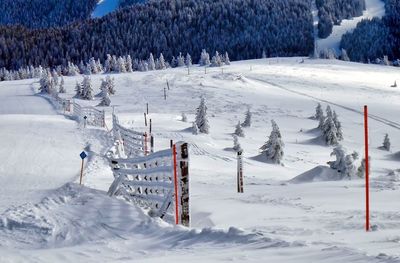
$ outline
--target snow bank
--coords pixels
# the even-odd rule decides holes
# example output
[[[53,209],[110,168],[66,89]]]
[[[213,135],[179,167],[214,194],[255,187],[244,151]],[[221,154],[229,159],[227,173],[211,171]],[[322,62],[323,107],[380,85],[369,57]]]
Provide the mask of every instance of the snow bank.
[[[337,181],[342,179],[342,176],[337,171],[326,166],[318,166],[314,168],[301,174],[290,180],[288,181],[291,183],[308,183],[312,182],[329,181]]]

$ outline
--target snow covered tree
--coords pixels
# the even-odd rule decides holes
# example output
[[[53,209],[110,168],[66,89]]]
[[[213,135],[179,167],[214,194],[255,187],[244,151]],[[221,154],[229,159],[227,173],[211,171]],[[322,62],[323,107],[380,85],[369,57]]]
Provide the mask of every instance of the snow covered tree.
[[[88,100],[92,100],[93,98],[93,88],[92,86],[90,77],[86,75],[83,80],[81,86],[82,84],[82,99]]]
[[[52,94],[55,89],[55,84],[52,76],[49,71],[46,73],[42,74],[42,76],[39,82],[40,84],[39,91],[40,89],[41,93],[45,93]]]
[[[66,90],[64,86],[64,79],[62,76],[61,79],[59,87],[59,93],[66,93]]]
[[[236,126],[234,134],[237,136],[241,137],[245,137],[245,135],[241,125],[240,120]]]
[[[213,67],[219,67],[223,65],[221,56],[220,55],[217,50],[215,54],[212,58],[211,65]]]
[[[318,120],[324,119],[324,115],[322,107],[320,103],[319,102],[316,108],[316,112],[314,117],[317,121]]]
[[[187,53],[185,61],[185,65],[188,67],[191,67],[192,65],[192,61],[191,57],[189,53]]]
[[[390,151],[391,145],[390,140],[388,134],[385,134],[385,135],[382,148],[383,149],[387,151]]]
[[[339,141],[343,140],[343,133],[341,125],[341,123],[338,119],[338,117],[335,111],[333,111],[333,121],[335,125],[337,131],[336,136],[338,140]]]
[[[112,70],[112,58],[110,54],[107,54],[107,57],[104,63],[104,72],[106,73],[110,73]]]
[[[151,52],[148,60],[148,70],[155,70],[156,68],[154,58],[152,53]]]
[[[120,56],[118,59],[118,72],[122,73],[126,73],[127,72],[126,69],[126,63],[124,58]]]
[[[225,52],[224,61],[225,65],[230,65],[231,63],[230,64],[230,59],[228,53],[229,52]]]
[[[162,53],[160,53],[158,69],[162,70],[167,68],[164,57]]]
[[[338,144],[338,140],[337,136],[338,132],[335,124],[333,120],[333,115],[330,106],[328,105],[326,110],[327,116],[323,124],[323,126],[322,128],[325,141],[327,145],[336,145]]]
[[[233,150],[236,152],[242,151],[242,149],[238,139],[238,136],[237,135],[233,135]]]
[[[100,101],[99,106],[110,106],[111,102],[111,100],[109,96],[108,89],[106,86],[102,86],[101,97],[101,103]]]
[[[177,65],[178,67],[182,67],[185,66],[185,60],[181,53],[179,53],[179,56],[177,58]]]
[[[206,102],[204,97],[202,97],[201,100],[199,107],[197,108],[197,112],[195,122],[198,128],[200,133],[203,133],[208,134],[209,132],[209,126],[207,114],[207,109]]]
[[[100,73],[99,72],[96,61],[95,61],[94,57],[93,57],[89,59],[89,64],[91,69],[91,73],[96,74]]]
[[[264,59],[268,58],[267,57],[265,50],[263,50],[262,53],[262,58]]]
[[[331,156],[335,156],[337,160],[328,162],[331,168],[337,170],[342,176],[342,178],[347,177],[347,178],[351,178],[356,175],[356,171],[355,160],[358,159],[358,155],[355,151],[351,154],[346,154],[346,150],[340,145],[333,149]]]
[[[192,127],[192,132],[195,136],[196,135],[199,133],[199,129],[196,123],[197,122],[193,122]]]
[[[81,83],[77,82],[76,81],[75,90],[75,97],[77,98],[81,98],[83,95],[83,91]]]
[[[251,114],[250,109],[248,109],[245,115],[245,119],[243,123],[242,122],[242,127],[249,127],[251,126],[252,118],[252,112]]]
[[[182,119],[182,122],[187,122],[187,117],[185,113],[182,113],[182,117],[181,115]]]
[[[210,65],[211,61],[210,63],[210,57],[208,53],[207,53],[205,49],[203,49],[201,53],[201,55],[199,63],[200,66],[206,66]]]
[[[266,155],[267,159],[277,164],[280,164],[283,158],[284,152],[283,153],[284,144],[282,140],[282,137],[278,126],[274,120],[271,120],[272,128],[272,130],[268,140],[260,149],[262,153]]]
[[[126,58],[126,71],[129,72],[133,72],[133,67],[132,60],[130,55],[129,54]]]

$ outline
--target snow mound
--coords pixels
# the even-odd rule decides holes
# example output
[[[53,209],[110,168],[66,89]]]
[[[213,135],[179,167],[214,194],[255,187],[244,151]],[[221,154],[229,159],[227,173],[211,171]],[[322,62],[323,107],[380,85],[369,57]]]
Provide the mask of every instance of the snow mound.
[[[337,171],[330,168],[326,166],[318,166],[297,176],[290,180],[288,181],[291,183],[308,183],[312,182],[331,181],[337,181],[342,179],[342,176]]]
[[[283,247],[294,247],[303,246],[303,243],[293,242],[293,243],[269,238],[260,233],[249,233],[234,227],[224,230],[212,228],[196,229],[190,229],[179,226],[170,225],[161,220],[148,217],[140,208],[119,199],[108,197],[105,192],[91,189],[75,184],[69,183],[57,190],[50,196],[45,198],[38,204],[27,204],[9,209],[0,216],[0,243],[5,246],[26,249],[51,248],[58,248],[99,241],[117,239],[127,240],[131,238],[144,241],[141,249],[173,249],[186,248],[198,244],[219,245],[223,246],[227,244],[236,245],[251,245],[262,248]]]

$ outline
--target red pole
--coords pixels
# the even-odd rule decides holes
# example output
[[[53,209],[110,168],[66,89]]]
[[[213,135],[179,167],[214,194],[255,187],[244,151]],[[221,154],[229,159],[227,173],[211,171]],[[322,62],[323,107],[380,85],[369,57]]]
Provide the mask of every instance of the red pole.
[[[370,218],[369,203],[369,161],[368,142],[368,108],[366,104],[364,107],[364,120],[365,140],[365,187],[366,193],[365,191],[366,197],[366,231],[369,231],[370,227],[369,216]]]
[[[178,184],[177,179],[178,181],[177,174],[177,168],[176,145],[174,144],[172,148],[173,150],[173,156],[174,174],[174,181],[175,199],[175,223],[178,224],[179,224],[179,212],[178,195]]]

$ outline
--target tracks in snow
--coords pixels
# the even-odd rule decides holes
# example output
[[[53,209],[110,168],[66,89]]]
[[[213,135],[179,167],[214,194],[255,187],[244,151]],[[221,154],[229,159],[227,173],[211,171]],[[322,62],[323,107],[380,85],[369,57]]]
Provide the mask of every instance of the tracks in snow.
[[[307,97],[317,101],[327,103],[358,114],[362,115],[365,114],[361,111],[354,109],[350,107],[346,106],[330,101],[313,96],[303,92],[293,90],[276,83],[262,79],[258,79],[260,78],[246,76],[247,79],[255,81],[263,84],[267,84],[276,88],[278,88],[286,91],[292,93],[305,97]],[[389,120],[379,116],[373,114],[369,114],[369,118],[379,122],[396,129],[400,131],[400,123]]]

